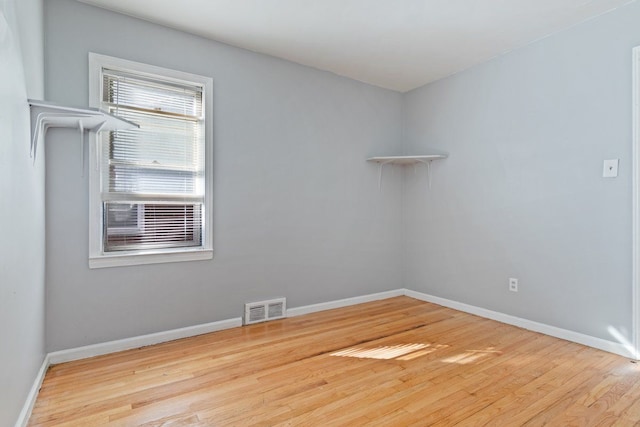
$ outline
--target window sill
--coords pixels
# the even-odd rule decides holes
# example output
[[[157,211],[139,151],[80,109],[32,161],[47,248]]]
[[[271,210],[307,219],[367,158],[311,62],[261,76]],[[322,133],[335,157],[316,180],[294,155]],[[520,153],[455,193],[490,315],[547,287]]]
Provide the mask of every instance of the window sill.
[[[105,255],[93,256],[89,258],[89,268],[92,269],[114,267],[140,265],[179,262],[205,260],[209,260],[213,258],[213,249],[198,249],[196,250],[183,250],[176,252],[162,252],[139,254],[135,253],[131,253],[111,255]]]

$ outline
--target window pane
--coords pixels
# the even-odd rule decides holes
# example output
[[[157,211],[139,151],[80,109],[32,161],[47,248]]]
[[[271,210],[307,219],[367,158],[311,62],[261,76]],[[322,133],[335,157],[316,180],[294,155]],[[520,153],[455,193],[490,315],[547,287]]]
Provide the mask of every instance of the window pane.
[[[126,73],[109,70],[104,70],[103,91],[103,101],[108,103],[139,108],[154,111],[199,117],[202,115],[202,93],[200,87],[176,85]]]
[[[103,155],[103,192],[129,192],[145,194],[179,194],[204,195],[204,158],[201,147],[201,127],[199,122],[181,120],[171,117],[167,118],[144,115],[121,110],[121,116],[140,125],[139,130],[110,132],[104,136]]]
[[[205,188],[204,129],[202,88],[127,72],[103,69],[103,105],[110,113],[138,124],[140,128],[135,130],[104,132],[101,141],[100,158],[103,229],[103,252],[151,250],[202,246],[203,223],[202,219]]]

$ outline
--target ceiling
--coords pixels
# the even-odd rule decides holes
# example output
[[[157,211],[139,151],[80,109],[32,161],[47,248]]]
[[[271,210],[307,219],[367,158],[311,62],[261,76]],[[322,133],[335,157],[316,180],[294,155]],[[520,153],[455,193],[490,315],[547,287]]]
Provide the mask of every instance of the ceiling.
[[[281,58],[382,87],[404,92],[486,61],[491,58],[636,0],[179,0],[79,0],[86,3],[112,10],[239,47]]]

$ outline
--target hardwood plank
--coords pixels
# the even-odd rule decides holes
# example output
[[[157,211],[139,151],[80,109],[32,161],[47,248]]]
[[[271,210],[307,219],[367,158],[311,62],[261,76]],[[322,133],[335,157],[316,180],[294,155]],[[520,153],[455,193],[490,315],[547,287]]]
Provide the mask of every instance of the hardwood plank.
[[[370,425],[374,426],[475,425],[556,425],[561,426],[640,425],[640,366],[622,357],[406,297],[400,297],[229,330],[54,366],[47,372],[30,421],[29,426],[259,426]]]

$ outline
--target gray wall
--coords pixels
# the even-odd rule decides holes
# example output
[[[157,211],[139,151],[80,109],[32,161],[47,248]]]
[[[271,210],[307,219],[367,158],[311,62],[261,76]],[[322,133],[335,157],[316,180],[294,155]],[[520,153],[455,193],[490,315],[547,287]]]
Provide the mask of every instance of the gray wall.
[[[77,137],[72,131],[51,131],[47,161],[47,350],[52,351],[239,316],[243,302],[285,295],[291,307],[403,287],[611,340],[610,327],[630,338],[631,322],[631,48],[640,43],[640,3],[635,3],[428,86],[401,95],[277,59],[249,52],[68,0],[46,2],[46,53],[47,99],[71,105],[87,105],[87,55],[90,51],[214,77],[215,253],[213,261],[91,270],[87,268],[87,179],[81,177]],[[429,190],[425,168],[405,172],[390,167],[378,192],[376,166],[364,163],[365,156],[400,153],[450,152],[450,158],[433,164],[433,186]],[[621,158],[619,178],[602,179],[602,159]],[[520,278],[520,293],[507,290],[508,277]]]
[[[207,261],[89,270],[88,265],[88,180],[81,177],[77,135],[71,131],[51,130],[47,159],[47,350],[58,350],[240,316],[244,302],[285,295],[290,307],[367,294],[401,287],[401,171],[387,174],[382,193],[377,188],[377,168],[364,158],[401,150],[401,95],[274,58],[246,51],[68,0],[45,1],[46,79],[47,99],[70,105],[88,105],[87,56],[90,51],[208,76],[214,79],[214,260]]]
[[[427,189],[424,172],[406,175],[404,205],[406,287],[431,294],[614,341],[608,327],[615,328],[630,340],[631,320],[631,49],[640,43],[640,3],[635,3],[405,95],[407,153],[418,153],[439,150],[450,153],[450,158],[434,164],[432,189]],[[615,179],[602,179],[602,160],[620,157],[620,176]],[[520,292],[508,292],[508,277],[520,278]]]
[[[30,123],[27,96],[42,97],[42,6],[40,0],[0,0],[0,237],[0,426],[14,425],[44,358],[44,158],[42,150],[35,166],[29,157]],[[20,34],[24,38],[20,47]],[[25,68],[29,70],[26,79]]]

